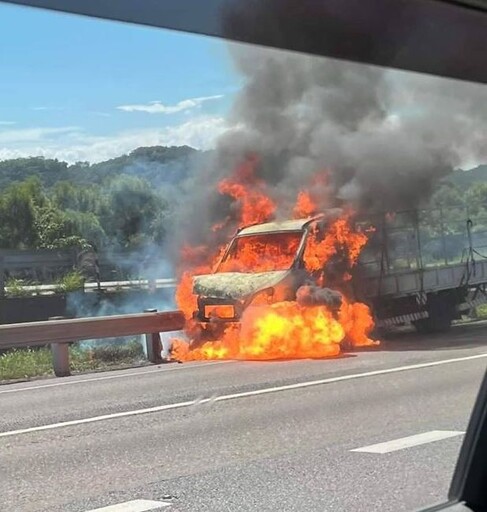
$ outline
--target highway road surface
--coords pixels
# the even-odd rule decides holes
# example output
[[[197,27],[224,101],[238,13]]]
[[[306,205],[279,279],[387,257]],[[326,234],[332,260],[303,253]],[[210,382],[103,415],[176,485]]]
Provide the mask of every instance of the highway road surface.
[[[263,362],[221,362],[174,364],[0,386],[0,510],[8,512],[48,512],[243,511],[389,511],[414,510],[444,500],[474,400],[487,364],[487,327],[484,323],[454,328],[446,335],[420,338],[416,335],[403,335],[385,342],[380,350],[363,351],[334,360]]]

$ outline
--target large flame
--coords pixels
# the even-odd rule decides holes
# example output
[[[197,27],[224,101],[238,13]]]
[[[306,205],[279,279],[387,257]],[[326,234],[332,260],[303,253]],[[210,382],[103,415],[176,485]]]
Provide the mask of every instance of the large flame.
[[[301,234],[297,233],[283,233],[252,236],[246,236],[241,238],[236,242],[238,250],[235,252],[235,256],[229,255],[226,260],[222,262],[218,269],[219,272],[263,272],[275,270],[281,270],[290,268],[296,256],[301,240]]]
[[[268,304],[266,300],[256,303],[246,309],[238,325],[229,323],[217,341],[207,342],[193,349],[186,340],[173,340],[172,355],[179,360],[237,359],[258,360],[297,358],[320,358],[340,355],[342,341],[346,341],[350,346],[365,346],[379,343],[368,338],[374,324],[369,308],[364,304],[353,302],[344,296],[339,312],[334,312],[326,305],[304,306],[295,301],[286,301]],[[201,336],[201,327],[192,317],[197,308],[197,298],[193,293],[193,276],[213,272],[216,268],[220,272],[260,272],[289,268],[299,246],[300,238],[292,234],[272,238],[271,234],[264,240],[260,237],[243,237],[239,242],[238,258],[220,261],[226,247],[184,247],[181,255],[182,271],[176,294],[177,303],[187,319],[185,333],[190,338]],[[269,197],[265,183],[255,178],[254,171],[259,159],[251,157],[238,168],[232,176],[221,181],[218,186],[219,192],[233,199],[237,219],[227,218],[215,225],[212,231],[217,232],[232,223],[237,227],[273,220],[277,207],[275,202]],[[367,241],[367,234],[353,229],[349,212],[331,222],[324,235],[315,230],[308,237],[303,258],[306,270],[320,274],[317,279],[324,286],[322,270],[327,263],[335,257],[340,257],[348,269],[355,265],[361,250]],[[319,212],[318,202],[309,190],[298,191],[296,203],[289,213],[295,218],[310,218]],[[319,173],[312,184],[326,184],[326,174]],[[342,272],[338,278],[344,283],[351,276],[346,272]]]
[[[234,174],[231,178],[223,179],[218,185],[218,191],[222,194],[226,195],[234,199],[239,207],[239,218],[238,227],[247,226],[251,224],[266,222],[272,218],[276,210],[276,206],[272,199],[267,195],[265,182],[255,177],[254,169],[258,162],[257,157],[249,157],[242,165],[237,168]]]
[[[313,200],[309,192],[307,191],[299,191],[297,199],[296,204],[293,209],[293,215],[295,219],[308,218],[312,216],[317,213],[316,203]]]
[[[354,266],[358,259],[361,250],[367,241],[367,236],[365,233],[356,231],[351,227],[349,216],[345,215],[331,223],[324,237],[321,239],[318,233],[315,229],[309,238],[304,254],[304,260],[307,270],[312,271],[320,270],[329,261],[331,257],[337,254],[340,250],[344,252],[343,256],[350,267]]]
[[[233,359],[264,360],[290,358],[318,358],[336,356],[340,353],[340,343],[345,337],[345,329],[325,306],[304,307],[294,302],[281,302],[269,305],[249,307],[244,313],[240,328],[231,327],[226,330],[221,340],[214,342],[208,342],[199,348],[190,351],[187,343],[177,340],[173,344],[173,356],[180,360]]]

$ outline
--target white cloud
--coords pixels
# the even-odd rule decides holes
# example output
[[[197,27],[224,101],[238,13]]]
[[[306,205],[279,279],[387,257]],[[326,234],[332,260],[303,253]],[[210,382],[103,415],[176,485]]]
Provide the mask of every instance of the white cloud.
[[[154,101],[147,104],[137,104],[116,106],[117,109],[128,112],[144,112],[154,114],[171,114],[191,110],[199,106],[204,102],[219,99],[223,97],[223,95],[213,95],[215,96],[210,96],[186,99],[179,102],[174,105],[165,105],[159,101]]]
[[[105,136],[96,136],[86,133],[75,127],[55,128],[34,128],[23,130],[9,130],[9,136],[2,140],[2,132],[0,132],[0,160],[30,156],[43,156],[47,158],[55,158],[72,163],[79,161],[88,161],[93,163],[116,157],[129,152],[141,146],[152,146],[156,145],[171,146],[187,145],[199,149],[208,149],[212,148],[217,137],[226,130],[227,126],[224,119],[220,117],[201,116],[187,121],[179,125],[152,129],[144,129],[125,131]]]
[[[23,143],[28,143],[40,141],[49,138],[53,138],[56,136],[74,134],[80,131],[79,127],[71,126],[66,127],[50,128],[40,127],[21,129],[12,129],[0,131],[0,144],[10,144],[15,145]]]

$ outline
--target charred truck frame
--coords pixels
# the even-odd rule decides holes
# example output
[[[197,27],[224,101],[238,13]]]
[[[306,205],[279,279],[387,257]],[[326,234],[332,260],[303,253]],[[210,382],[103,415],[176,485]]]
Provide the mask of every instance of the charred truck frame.
[[[351,271],[340,264],[344,256],[339,254],[315,274],[306,270],[303,258],[307,238],[311,232],[325,233],[329,223],[340,216],[341,210],[330,210],[311,218],[253,225],[240,229],[232,239],[212,274],[195,276],[193,290],[197,297],[198,310],[193,313],[206,339],[215,339],[229,323],[238,323],[245,309],[250,306],[296,299],[296,292],[304,284],[319,284],[319,276],[324,274],[326,287],[344,293],[348,298],[366,303],[371,306],[378,328],[411,323],[421,332],[443,331],[449,328],[453,320],[459,318],[480,303],[486,302],[487,260],[487,215],[483,218],[467,207],[459,206],[446,210],[439,208],[370,215],[353,219],[357,229],[373,229],[348,282],[343,279],[343,271]],[[257,260],[253,269],[239,264],[238,255],[251,243],[256,258],[265,256],[265,265],[260,267]],[[342,302],[338,294],[330,303],[331,310],[337,312]]]
[[[374,313],[378,328],[411,323],[421,332],[440,332],[448,329],[453,321],[475,309],[478,305],[486,302],[487,266],[487,212],[483,205],[470,204],[441,208],[419,209],[371,216],[367,219],[357,219],[357,222],[374,225],[375,230],[361,254],[359,263],[354,270],[353,284],[355,296],[370,305]]]

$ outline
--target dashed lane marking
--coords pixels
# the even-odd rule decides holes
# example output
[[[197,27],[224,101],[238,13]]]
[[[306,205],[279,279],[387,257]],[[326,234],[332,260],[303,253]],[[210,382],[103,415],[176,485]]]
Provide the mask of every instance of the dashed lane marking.
[[[466,432],[460,431],[435,430],[427,432],[397,439],[385,442],[358,448],[351,450],[353,452],[361,452],[379,454],[383,454],[433,442],[462,435]]]
[[[139,499],[137,500],[129,501],[117,504],[91,510],[86,512],[145,512],[170,506],[172,504],[158,501],[146,500]]]

